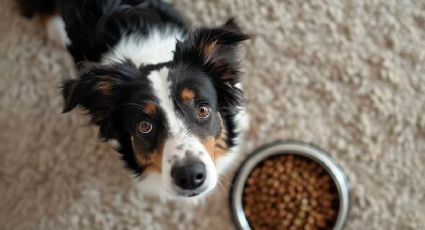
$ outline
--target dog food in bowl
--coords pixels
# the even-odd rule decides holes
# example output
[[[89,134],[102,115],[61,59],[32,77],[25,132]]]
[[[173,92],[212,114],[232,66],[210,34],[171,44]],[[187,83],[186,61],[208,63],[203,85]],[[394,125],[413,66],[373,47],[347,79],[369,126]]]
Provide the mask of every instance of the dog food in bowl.
[[[242,199],[244,212],[249,224],[252,229],[286,229],[290,230],[301,229],[309,230],[320,229],[332,229],[337,218],[339,206],[338,192],[334,182],[331,177],[321,165],[305,157],[289,154],[272,156],[259,163],[249,174],[244,187]]]

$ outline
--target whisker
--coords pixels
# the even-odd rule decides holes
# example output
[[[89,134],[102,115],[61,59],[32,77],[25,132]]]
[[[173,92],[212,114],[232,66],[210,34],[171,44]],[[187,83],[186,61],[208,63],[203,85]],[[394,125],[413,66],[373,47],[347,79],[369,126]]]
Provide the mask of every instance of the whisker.
[[[222,177],[217,177],[220,179],[218,180],[223,189],[228,185],[230,185],[230,186],[233,184],[229,183],[229,181]]]
[[[233,185],[231,181],[228,176],[228,175],[223,174],[221,177],[219,177],[222,181],[223,182],[224,182],[228,185],[233,186]],[[224,177],[225,176],[227,177]]]
[[[217,182],[218,187],[220,190],[221,191],[225,190],[225,188],[223,184],[221,182],[219,177],[219,180]]]

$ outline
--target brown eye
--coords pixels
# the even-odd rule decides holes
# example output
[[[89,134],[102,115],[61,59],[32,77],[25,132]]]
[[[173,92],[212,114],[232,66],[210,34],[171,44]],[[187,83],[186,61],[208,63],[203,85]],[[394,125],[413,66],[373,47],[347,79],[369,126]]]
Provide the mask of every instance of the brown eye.
[[[145,134],[150,132],[152,129],[152,124],[149,122],[145,120],[141,122],[140,122],[138,126],[138,129],[140,132]]]
[[[203,119],[205,119],[209,117],[210,113],[210,109],[206,106],[202,106],[198,107],[198,109],[197,114],[198,118]]]

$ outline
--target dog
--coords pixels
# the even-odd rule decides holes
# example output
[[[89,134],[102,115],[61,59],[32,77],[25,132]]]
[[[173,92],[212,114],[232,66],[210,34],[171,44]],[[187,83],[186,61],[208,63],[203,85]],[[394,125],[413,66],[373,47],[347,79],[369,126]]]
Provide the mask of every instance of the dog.
[[[169,3],[156,0],[20,0],[22,14],[27,17],[42,15],[50,38],[68,49],[76,65],[78,77],[64,81],[61,87],[64,99],[64,114],[79,106],[87,111],[94,125],[99,126],[99,135],[102,140],[116,143],[115,148],[127,165],[142,181],[151,193],[172,197],[201,197],[213,190],[216,186],[220,177],[234,160],[240,145],[247,118],[240,82],[241,73],[237,54],[239,45],[249,37],[234,20],[230,19],[221,26],[213,27],[190,28],[186,19]]]

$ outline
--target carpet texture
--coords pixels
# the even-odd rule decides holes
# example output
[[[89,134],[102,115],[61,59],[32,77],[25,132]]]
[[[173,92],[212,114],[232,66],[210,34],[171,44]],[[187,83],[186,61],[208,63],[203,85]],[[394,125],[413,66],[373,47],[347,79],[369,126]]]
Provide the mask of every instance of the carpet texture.
[[[244,80],[248,110],[251,115],[251,128],[247,135],[247,141],[241,152],[241,160],[255,148],[278,139],[295,139],[313,143],[329,151],[344,167],[349,175],[352,189],[352,207],[347,229],[425,229],[425,75],[425,2],[421,0],[308,0],[244,0],[230,1],[226,0],[204,1],[178,0],[177,4],[196,25],[217,25],[224,22],[228,16],[235,15],[240,23],[253,37],[243,48]],[[97,139],[97,130],[89,124],[83,112],[61,115],[62,100],[58,87],[60,81],[74,75],[73,64],[65,51],[46,42],[45,33],[39,20],[27,21],[18,16],[16,2],[9,0],[1,0],[0,6],[0,229],[233,229],[228,209],[227,192],[232,172],[219,189],[201,204],[191,207],[178,202],[165,202],[142,196],[139,185],[123,167],[123,163],[111,148]]]

